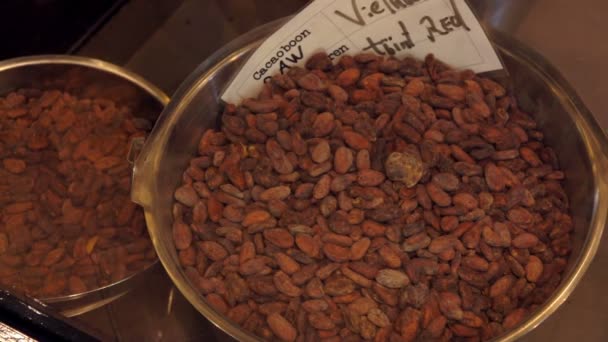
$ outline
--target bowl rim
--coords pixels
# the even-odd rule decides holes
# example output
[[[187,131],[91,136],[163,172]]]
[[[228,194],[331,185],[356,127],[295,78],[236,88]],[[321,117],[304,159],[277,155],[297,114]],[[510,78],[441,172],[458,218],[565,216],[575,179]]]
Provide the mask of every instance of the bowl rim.
[[[71,65],[87,67],[112,74],[128,81],[136,85],[151,95],[160,103],[165,106],[170,102],[170,98],[165,92],[143,77],[125,68],[109,62],[94,58],[82,56],[55,54],[42,54],[40,55],[35,55],[12,58],[0,61],[0,72],[29,66],[61,64],[66,65]]]
[[[123,67],[99,59],[82,56],[55,54],[42,54],[13,58],[0,61],[0,73],[7,71],[31,66],[50,65],[67,65],[84,67],[107,73],[123,79],[141,89],[154,98],[164,109],[170,102],[170,97],[162,90],[143,77]],[[36,300],[49,304],[59,303],[72,301],[102,293],[110,289],[117,288],[134,280],[153,270],[155,265],[159,264],[160,258],[157,256],[156,260],[143,269],[120,280],[94,289],[79,293],[61,296],[47,297],[35,297]],[[87,311],[106,304],[128,292],[128,288],[116,294],[114,294],[97,302],[93,307],[88,307]],[[82,309],[73,311],[82,313]],[[146,229],[149,229],[146,224]]]
[[[538,53],[516,39],[494,30],[489,29],[489,38],[499,50],[529,64],[535,73],[551,86],[550,91],[557,95],[559,102],[571,115],[588,153],[594,178],[595,190],[593,194],[597,200],[591,213],[589,229],[581,247],[579,255],[570,257],[571,270],[552,295],[536,310],[530,312],[526,319],[514,328],[491,340],[496,341],[515,341],[534,329],[558,309],[568,298],[582,278],[596,254],[608,216],[608,179],[602,179],[602,174],[608,173],[608,139],[595,118],[560,72]],[[150,141],[161,140],[154,146],[144,147],[147,155],[161,151],[166,141],[163,136],[172,131],[174,127],[169,127],[190,103],[200,89],[216,71],[231,60],[249,52],[250,48],[260,43],[262,38],[252,39],[262,32],[277,28],[287,19],[281,18],[257,28],[235,39],[213,54],[196,68],[182,83],[165,109],[159,121],[162,125],[150,136]],[[191,304],[206,318],[213,324],[232,337],[242,341],[261,341],[258,337],[246,331],[223,315],[215,311],[189,282],[178,265],[173,262],[166,242],[161,241],[158,236],[151,236],[162,264],[175,285]],[[149,212],[150,199],[140,198],[145,210],[151,233],[168,227],[157,227],[154,213]],[[142,153],[140,162],[142,167],[147,158]],[[500,43],[511,42],[507,51]],[[159,163],[158,158],[153,158],[152,163]],[[148,183],[145,185],[156,185],[156,183]]]

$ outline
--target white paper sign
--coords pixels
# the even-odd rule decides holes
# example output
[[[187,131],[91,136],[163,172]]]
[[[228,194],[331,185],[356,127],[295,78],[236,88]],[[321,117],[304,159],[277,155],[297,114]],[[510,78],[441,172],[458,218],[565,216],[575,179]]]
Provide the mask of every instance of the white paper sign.
[[[233,80],[222,96],[223,100],[230,103],[240,103],[244,98],[254,97],[259,93],[262,83],[277,73],[284,73],[294,66],[303,66],[311,54],[324,50],[333,61],[345,54],[353,55],[362,52],[372,52],[380,55],[401,57],[408,56],[423,58],[431,52],[439,59],[458,69],[470,69],[476,72],[484,72],[502,69],[502,65],[493,48],[476,18],[464,0],[316,0],[304,9],[268,39],[258,48]]]

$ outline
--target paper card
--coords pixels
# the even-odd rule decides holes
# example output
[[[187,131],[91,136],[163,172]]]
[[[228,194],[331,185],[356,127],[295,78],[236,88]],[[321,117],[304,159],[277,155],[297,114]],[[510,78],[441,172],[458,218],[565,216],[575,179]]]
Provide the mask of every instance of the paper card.
[[[240,103],[243,99],[257,96],[264,82],[277,73],[284,73],[294,66],[302,67],[310,55],[324,50],[333,61],[345,54],[353,55],[362,52],[371,52],[385,56],[424,58],[427,54],[432,53],[439,59],[458,69],[470,69],[478,73],[503,69],[502,64],[483,30],[465,0],[315,0],[264,42],[254,53],[232,81],[221,97],[225,102]]]

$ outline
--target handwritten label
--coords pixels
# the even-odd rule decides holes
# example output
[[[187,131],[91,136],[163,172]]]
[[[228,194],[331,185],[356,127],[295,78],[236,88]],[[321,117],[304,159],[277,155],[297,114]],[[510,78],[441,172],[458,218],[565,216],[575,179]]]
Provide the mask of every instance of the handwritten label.
[[[247,98],[256,96],[262,84],[278,73],[285,73],[292,67],[302,67],[311,54],[325,50],[333,61],[345,54],[356,54],[362,52],[372,52],[379,55],[401,57],[409,56],[423,58],[430,53],[456,68],[484,72],[502,69],[501,63],[479,23],[464,0],[315,0],[270,37],[257,49],[232,81],[221,97],[225,102],[238,103]]]

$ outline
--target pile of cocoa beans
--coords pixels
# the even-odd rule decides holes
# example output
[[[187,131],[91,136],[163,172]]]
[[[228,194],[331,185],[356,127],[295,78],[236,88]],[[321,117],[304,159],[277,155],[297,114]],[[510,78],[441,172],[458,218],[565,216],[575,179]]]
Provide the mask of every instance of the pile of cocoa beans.
[[[146,231],[143,212],[130,199],[131,167],[127,159],[131,139],[143,136],[152,126],[147,120],[136,118],[129,108],[101,98],[79,98],[58,90],[20,89],[0,98],[0,265],[0,285],[41,299],[85,292],[120,280],[150,265],[157,258]]]
[[[335,64],[322,52],[308,59],[305,68],[292,68],[265,84],[258,97],[225,107],[219,129],[208,129],[199,141],[198,156],[191,159],[175,194],[173,238],[185,274],[209,304],[241,327],[266,340],[297,341],[478,341],[491,339],[520,324],[530,312],[544,302],[560,283],[571,248],[572,220],[568,213],[568,199],[561,183],[564,178],[553,150],[543,144],[543,136],[532,116],[520,109],[516,100],[503,84],[467,71],[454,71],[430,55],[425,60],[384,58],[369,53],[343,57]]]

